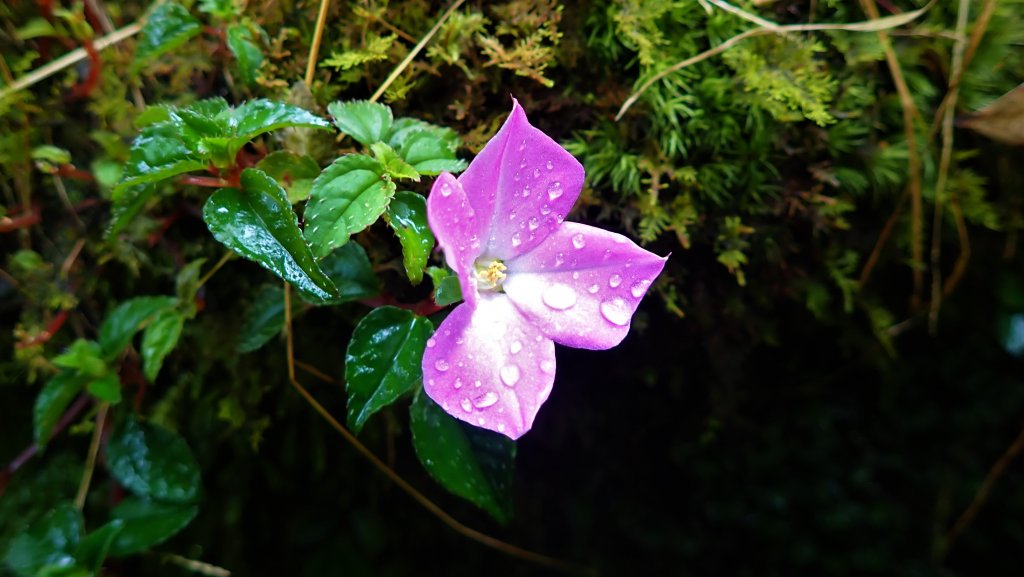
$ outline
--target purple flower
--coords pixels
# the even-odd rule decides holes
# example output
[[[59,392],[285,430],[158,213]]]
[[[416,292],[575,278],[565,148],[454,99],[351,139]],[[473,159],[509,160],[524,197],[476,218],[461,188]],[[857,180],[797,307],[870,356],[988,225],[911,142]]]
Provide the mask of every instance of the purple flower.
[[[554,342],[573,347],[597,350],[611,348],[623,340],[639,303],[667,260],[643,249],[622,235],[563,219],[579,196],[584,180],[583,165],[547,135],[531,125],[516,100],[505,124],[458,179],[445,172],[434,183],[427,202],[428,220],[449,265],[459,277],[464,302],[453,310],[427,342],[422,364],[425,392],[453,417],[516,439],[528,431],[552,388],[555,372]]]

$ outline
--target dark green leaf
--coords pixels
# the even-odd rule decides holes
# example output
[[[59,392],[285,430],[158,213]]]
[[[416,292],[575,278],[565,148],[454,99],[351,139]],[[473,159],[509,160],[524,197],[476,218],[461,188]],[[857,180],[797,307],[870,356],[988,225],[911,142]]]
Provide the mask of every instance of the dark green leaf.
[[[233,110],[230,119],[234,136],[231,140],[229,148],[233,155],[249,141],[261,134],[287,127],[305,127],[329,130],[331,126],[328,121],[302,108],[290,104],[262,99],[257,99],[246,102]]]
[[[120,194],[113,201],[111,211],[111,225],[107,232],[108,235],[116,235],[135,219],[146,207],[150,200],[156,196],[156,188],[152,183],[128,186],[121,189]]]
[[[175,49],[200,33],[202,29],[201,23],[191,15],[185,7],[173,2],[165,2],[157,5],[150,14],[141,32],[141,38],[137,44],[135,58],[135,66],[138,67],[154,59],[160,55]]]
[[[382,142],[377,142],[370,145],[370,148],[377,159],[385,168],[386,173],[393,179],[402,178],[411,179],[418,182],[420,179],[420,174],[410,165],[397,155],[397,153],[388,145]]]
[[[279,284],[261,286],[249,308],[243,323],[236,351],[243,353],[248,353],[259,349],[282,330],[285,321],[283,290]],[[293,300],[293,313],[296,306]]]
[[[91,571],[95,574],[98,573],[115,539],[120,533],[124,527],[125,522],[119,519],[114,519],[85,536],[81,541],[75,553],[75,557],[79,565]]]
[[[100,329],[99,342],[106,359],[111,360],[122,352],[130,343],[135,334],[149,323],[159,314],[176,306],[178,299],[168,296],[148,296],[134,298],[121,304],[108,314]]]
[[[376,142],[382,142],[391,130],[393,116],[390,107],[380,103],[365,101],[354,101],[342,102],[333,102],[328,107],[328,111],[333,118],[336,126],[344,133],[366,146]]]
[[[454,153],[459,143],[458,135],[451,129],[437,126],[417,119],[404,117],[395,120],[385,142],[398,151],[410,136],[416,133],[426,131],[435,135],[437,139],[445,143],[449,150]]]
[[[98,342],[82,339],[78,339],[71,344],[65,352],[52,359],[53,364],[59,367],[69,369],[75,369],[81,374],[93,377],[98,377],[107,373],[109,369],[107,364],[104,360],[102,350]]]
[[[150,423],[139,423],[130,413],[115,429],[108,440],[106,448],[106,464],[112,476],[123,486],[140,496],[176,503],[191,503],[197,500],[200,484],[199,467],[190,449],[182,437],[167,429]]]
[[[259,70],[264,60],[264,56],[259,46],[254,42],[252,32],[246,24],[233,24],[228,26],[226,42],[230,50],[237,60],[241,77],[244,83],[250,86],[254,84]]]
[[[350,428],[357,434],[372,415],[395,401],[414,387],[422,378],[421,362],[426,341],[434,330],[429,321],[408,311],[392,307],[382,307],[373,310],[361,320],[355,329],[347,349],[345,371],[348,400],[347,421]]]
[[[92,379],[87,385],[87,390],[90,394],[98,399],[109,403],[116,404],[122,400],[121,387],[119,376],[115,373],[109,373],[100,377]]]
[[[298,222],[284,191],[277,182],[258,169],[246,169],[240,177],[244,192],[236,189],[221,189],[210,197],[204,207],[204,219],[216,239],[241,255],[258,263],[317,300],[328,300],[337,296],[337,289],[318,265],[298,226]]]
[[[467,166],[466,162],[455,157],[454,150],[447,141],[441,139],[435,132],[425,130],[412,133],[406,138],[398,151],[400,156],[421,174],[430,175],[437,175],[444,171],[456,173],[464,170]]]
[[[389,204],[386,214],[387,221],[398,237],[403,250],[403,263],[408,277],[414,285],[421,282],[426,264],[435,243],[435,238],[428,224],[425,197],[409,191],[399,191]]]
[[[305,233],[317,256],[322,257],[346,243],[350,236],[370,226],[382,215],[395,192],[395,185],[385,174],[384,166],[375,159],[362,155],[347,155],[338,159],[314,180],[310,200],[305,209],[306,226]]]
[[[30,526],[27,531],[18,534],[10,543],[4,559],[5,565],[20,577],[35,577],[43,568],[72,567],[76,564],[73,554],[78,546],[84,523],[80,512],[70,503],[62,503],[41,519]]]
[[[122,181],[112,191],[112,198],[118,202],[128,188],[137,185],[156,182],[177,175],[206,168],[206,163],[194,155],[193,151],[178,138],[164,135],[144,132],[133,143]]]
[[[516,446],[514,442],[499,434],[462,423],[450,416],[420,389],[417,393],[410,409],[410,427],[417,456],[433,478],[449,491],[472,502],[486,511],[501,523],[507,522],[511,515],[511,483]]]
[[[166,123],[172,119],[172,113],[175,108],[167,104],[154,104],[146,107],[135,119],[135,126],[141,129],[153,125]]]
[[[182,331],[185,320],[184,316],[178,310],[166,310],[159,315],[147,326],[143,335],[141,353],[145,378],[151,382],[155,381],[164,359],[176,346]]]
[[[146,550],[165,541],[185,528],[198,513],[197,505],[162,503],[136,497],[128,497],[113,510],[113,518],[123,523],[123,528],[115,537],[109,549],[109,555],[113,557],[121,557]]]
[[[428,267],[427,272],[431,278],[435,288],[433,296],[434,302],[439,306],[446,306],[458,302],[462,300],[461,287],[458,278],[448,269],[436,267]]]
[[[192,303],[195,299],[199,286],[199,281],[201,278],[202,266],[206,263],[206,258],[199,258],[189,263],[180,270],[175,280],[176,291],[179,301],[183,304]]]
[[[363,247],[357,243],[349,243],[339,249],[334,251],[321,261],[321,266],[338,288],[339,296],[331,300],[329,304],[335,304],[374,297],[379,294],[380,290],[379,282]]]
[[[290,202],[294,203],[305,200],[309,197],[313,181],[320,173],[320,168],[314,159],[307,155],[302,155],[289,151],[278,151],[265,156],[256,166],[281,184],[286,191]]]
[[[200,11],[210,14],[215,17],[222,20],[228,20],[241,14],[238,3],[234,0],[199,0],[198,7]]]
[[[42,447],[48,442],[54,428],[72,401],[84,388],[90,377],[82,375],[72,370],[65,370],[52,377],[41,390],[35,401],[33,417],[34,425],[34,437],[36,444]]]

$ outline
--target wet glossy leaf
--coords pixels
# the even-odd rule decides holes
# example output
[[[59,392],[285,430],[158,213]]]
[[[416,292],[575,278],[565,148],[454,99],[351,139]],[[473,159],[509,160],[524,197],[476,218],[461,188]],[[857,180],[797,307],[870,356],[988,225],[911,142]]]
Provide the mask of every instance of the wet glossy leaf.
[[[427,221],[426,202],[424,196],[408,191],[399,191],[389,204],[386,214],[387,221],[398,237],[403,250],[403,263],[408,277],[413,284],[420,284],[425,267],[436,241]]]
[[[392,307],[382,307],[373,310],[359,322],[353,333],[346,354],[345,374],[348,397],[347,421],[350,428],[357,434],[372,415],[395,401],[414,387],[422,378],[421,365],[424,347],[434,329],[429,321],[408,311]]]
[[[137,497],[128,497],[117,506],[112,513],[115,521],[120,521],[124,525],[111,544],[108,552],[111,557],[121,557],[146,550],[165,541],[185,528],[196,516],[198,509],[197,505],[186,504],[164,503]]]
[[[164,125],[156,125],[160,128],[152,130],[147,129],[133,142],[129,159],[126,164],[122,179],[111,193],[116,203],[129,187],[158,181],[189,172],[204,169],[206,165],[184,142],[175,136],[166,135],[167,127]]]
[[[114,478],[123,486],[138,495],[172,503],[194,503],[198,497],[200,485],[199,467],[190,449],[182,437],[169,430],[154,424],[138,422],[130,413],[116,427],[108,440],[105,453],[107,467]]]
[[[393,117],[390,107],[380,103],[365,101],[349,101],[347,102],[334,102],[328,106],[328,110],[339,130],[366,146],[376,142],[384,141],[391,129]]]
[[[420,179],[420,174],[410,165],[401,158],[397,154],[390,146],[382,142],[379,142],[369,145],[376,158],[384,167],[387,174],[393,179],[411,179],[418,182]]]
[[[198,7],[200,11],[210,14],[216,18],[223,20],[228,20],[241,14],[242,5],[232,0],[199,0]]]
[[[395,192],[395,185],[385,174],[385,167],[376,159],[363,155],[347,155],[338,159],[321,173],[313,183],[310,200],[305,209],[306,228],[305,234],[318,258],[347,243],[350,236],[370,226],[382,215]]]
[[[152,323],[147,326],[143,335],[141,353],[145,378],[151,382],[155,381],[164,359],[176,346],[182,331],[185,320],[184,316],[178,310],[166,310],[153,319]]]
[[[20,533],[11,540],[4,559],[5,565],[16,574],[22,577],[35,577],[45,568],[73,567],[75,563],[74,553],[80,541],[84,523],[80,512],[70,503],[62,503],[41,519],[30,526],[27,531]]]
[[[226,43],[237,61],[241,77],[244,83],[248,85],[254,85],[260,67],[265,59],[260,47],[255,42],[250,28],[244,24],[233,24],[228,26],[226,36]]]
[[[393,122],[391,130],[387,137],[386,141],[394,150],[399,150],[412,135],[421,132],[427,132],[431,134],[454,154],[459,144],[458,135],[451,129],[434,125],[414,118],[399,118]]]
[[[337,289],[318,265],[298,226],[297,218],[281,187],[274,180],[258,169],[246,169],[240,177],[243,190],[221,189],[210,197],[204,207],[204,219],[216,239],[244,257],[253,260],[316,299],[328,300],[337,296]]]
[[[338,288],[339,296],[331,300],[329,304],[335,304],[374,297],[380,293],[380,285],[367,255],[362,246],[357,243],[349,243],[333,252],[321,261],[321,266]]]
[[[257,350],[282,331],[285,320],[283,290],[280,285],[264,285],[257,293],[245,317],[236,350],[241,353],[247,353]],[[295,307],[293,300],[293,313]]]
[[[152,184],[140,184],[122,188],[117,198],[113,201],[111,211],[111,223],[106,235],[115,235],[120,232],[129,224],[145,209],[147,204],[156,196],[156,187]]]
[[[37,445],[42,447],[48,442],[54,428],[68,407],[78,394],[82,392],[90,377],[78,373],[72,370],[64,370],[53,377],[45,384],[36,399],[33,413],[34,439]]]
[[[122,398],[121,391],[121,385],[119,377],[116,373],[109,373],[100,377],[91,379],[86,386],[86,390],[94,397],[101,401],[115,404],[120,402]]]
[[[507,522],[511,516],[511,484],[516,445],[505,436],[460,422],[449,415],[419,389],[410,408],[410,427],[417,456],[434,479],[449,491],[476,504],[501,523]]]
[[[110,550],[114,540],[124,528],[125,522],[119,519],[115,519],[86,535],[81,541],[75,552],[75,557],[79,565],[95,573],[99,571]]]
[[[431,278],[434,285],[433,300],[439,306],[446,306],[458,302],[462,300],[461,287],[457,276],[447,269],[436,267],[428,267],[427,272]]]
[[[199,258],[190,262],[181,269],[178,274],[175,281],[176,293],[181,304],[191,303],[195,300],[199,287],[199,281],[201,278],[202,268],[206,262],[206,258]]]
[[[71,344],[65,352],[53,358],[51,362],[56,366],[67,369],[75,369],[81,374],[94,377],[100,376],[108,372],[108,366],[103,357],[103,352],[98,342],[84,339],[78,339]]]
[[[423,130],[412,133],[406,138],[398,151],[400,156],[421,174],[430,175],[437,175],[444,171],[456,173],[465,169],[467,165],[465,161],[455,157],[454,148],[451,143],[440,138],[432,131]]]
[[[147,296],[134,298],[124,302],[109,313],[100,328],[99,342],[106,359],[111,360],[122,352],[130,343],[135,334],[147,325],[159,314],[176,306],[178,299],[168,296]]]
[[[231,141],[231,150],[236,152],[249,141],[262,134],[287,127],[303,127],[330,130],[332,125],[326,120],[302,108],[290,104],[262,99],[256,99],[244,103],[233,110],[230,117],[230,123],[233,129],[233,137]]]
[[[135,66],[139,67],[144,64],[167,52],[172,51],[200,33],[202,29],[201,23],[191,15],[187,9],[174,2],[165,2],[157,5],[150,14],[141,32],[141,37],[136,47],[135,60]]]
[[[307,155],[302,155],[289,151],[278,151],[268,155],[259,162],[256,167],[275,179],[287,192],[289,201],[294,203],[305,200],[309,197],[313,181],[320,173],[320,168],[314,159]]]

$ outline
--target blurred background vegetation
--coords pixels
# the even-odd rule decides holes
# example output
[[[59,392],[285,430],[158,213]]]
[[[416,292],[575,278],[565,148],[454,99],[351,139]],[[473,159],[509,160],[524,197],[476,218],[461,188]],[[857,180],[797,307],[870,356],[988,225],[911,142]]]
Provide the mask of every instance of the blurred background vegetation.
[[[834,30],[760,34],[655,81],[618,120],[616,114],[637,88],[675,64],[765,24],[850,23],[905,14],[926,6],[921,0],[761,0],[735,3],[737,14],[710,0],[469,1],[459,7],[382,95],[397,113],[456,129],[468,160],[499,127],[515,95],[537,125],[562,143],[585,165],[589,180],[572,219],[624,232],[671,259],[621,347],[605,353],[558,348],[560,370],[552,397],[519,447],[513,488],[515,516],[505,527],[434,485],[411,452],[407,422],[395,411],[369,422],[360,438],[454,517],[503,540],[608,574],[699,575],[1017,575],[1024,532],[1024,465],[1012,459],[1024,443],[1024,272],[1016,242],[1024,221],[1024,133],[1018,84],[1024,79],[1024,0],[939,0],[918,19],[887,32]],[[439,19],[449,4],[422,0],[333,1],[310,87],[303,84],[319,1],[203,0],[178,4],[202,29],[176,46],[152,46],[144,33],[97,51],[96,40],[145,18],[150,2],[9,0],[0,7],[0,319],[0,548],[78,488],[92,432],[88,411],[24,465],[16,459],[32,442],[32,405],[60,353],[77,337],[92,338],[107,311],[131,296],[172,293],[182,267],[202,257],[214,263],[224,254],[199,217],[208,190],[167,181],[120,233],[110,236],[111,197],[144,106],[221,96],[236,104],[256,96],[295,103],[320,113],[331,100],[368,98]],[[198,516],[183,532],[147,553],[106,563],[104,574],[179,575],[225,568],[235,574],[534,575],[548,570],[520,558],[507,558],[450,530],[372,468],[287,385],[283,339],[274,338],[258,354],[237,352],[243,325],[269,275],[248,262],[227,262],[198,292],[197,311],[155,383],[121,368],[128,400],[121,407],[182,434],[199,460],[203,490]],[[353,326],[369,309],[356,303],[311,311],[296,320],[296,355],[327,376],[307,383],[332,414],[344,414],[343,353]],[[401,274],[401,253],[389,230],[373,227],[359,236],[387,292],[406,302],[422,299],[428,288],[408,286]],[[311,154],[322,166],[354,143],[287,130],[251,150],[265,153],[267,144]],[[86,519],[104,519],[122,490],[98,469],[85,509]],[[20,91],[9,90],[16,80],[82,46],[90,57]],[[195,558],[217,567],[185,566]]]

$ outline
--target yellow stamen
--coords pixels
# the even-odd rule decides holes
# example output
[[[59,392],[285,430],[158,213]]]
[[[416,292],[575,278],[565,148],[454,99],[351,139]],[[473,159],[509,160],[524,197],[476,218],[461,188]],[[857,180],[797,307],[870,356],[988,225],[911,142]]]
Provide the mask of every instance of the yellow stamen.
[[[477,267],[476,274],[479,281],[479,288],[484,289],[492,289],[498,287],[506,277],[505,271],[508,268],[499,260],[493,260],[485,268]]]

